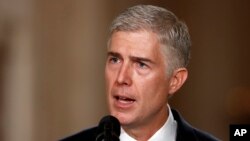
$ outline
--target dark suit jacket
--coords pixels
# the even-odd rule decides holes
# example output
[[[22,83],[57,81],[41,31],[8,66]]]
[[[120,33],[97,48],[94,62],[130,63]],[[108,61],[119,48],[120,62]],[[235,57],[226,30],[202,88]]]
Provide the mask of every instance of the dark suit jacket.
[[[172,111],[174,118],[177,122],[177,134],[176,141],[220,141],[211,135],[205,132],[200,130],[193,127],[189,124],[182,118],[178,112],[172,109],[171,111]],[[62,141],[95,141],[96,135],[97,127],[93,127],[93,128],[88,129],[66,138],[61,140]]]

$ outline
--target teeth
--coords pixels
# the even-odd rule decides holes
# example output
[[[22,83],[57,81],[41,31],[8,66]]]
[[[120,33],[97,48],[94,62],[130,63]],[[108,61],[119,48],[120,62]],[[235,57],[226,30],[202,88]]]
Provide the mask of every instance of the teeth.
[[[117,96],[116,98],[117,100],[128,101],[136,101],[134,100],[129,98],[123,97],[121,97]]]
[[[124,100],[130,100],[124,97],[119,97],[119,99]]]

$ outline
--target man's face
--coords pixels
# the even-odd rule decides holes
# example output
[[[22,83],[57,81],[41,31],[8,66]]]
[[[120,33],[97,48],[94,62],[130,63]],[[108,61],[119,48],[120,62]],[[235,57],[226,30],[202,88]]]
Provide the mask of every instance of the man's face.
[[[118,118],[122,125],[123,126],[131,127],[140,125],[144,125],[149,122],[158,122],[157,119],[161,119],[160,117],[168,115],[166,106],[169,89],[169,80],[166,74],[166,68],[163,55],[160,51],[160,46],[155,33],[145,31],[129,32],[118,31],[113,34],[110,41],[110,45],[108,49],[108,55],[106,63],[105,71],[106,87],[109,109],[112,115]]]

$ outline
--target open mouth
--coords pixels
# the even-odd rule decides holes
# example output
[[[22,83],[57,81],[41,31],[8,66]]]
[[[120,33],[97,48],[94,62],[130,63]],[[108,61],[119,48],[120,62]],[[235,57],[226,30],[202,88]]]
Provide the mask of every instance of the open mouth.
[[[118,101],[122,103],[131,103],[135,102],[135,99],[130,98],[121,96],[114,96],[114,98]]]

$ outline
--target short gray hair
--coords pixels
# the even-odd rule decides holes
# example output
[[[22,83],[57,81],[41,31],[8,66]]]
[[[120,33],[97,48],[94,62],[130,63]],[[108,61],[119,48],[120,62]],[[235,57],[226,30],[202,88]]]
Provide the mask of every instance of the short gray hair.
[[[161,45],[163,54],[166,60],[167,70],[167,74],[171,74],[175,69],[182,67],[187,67],[190,57],[190,50],[191,42],[189,33],[186,24],[178,19],[172,12],[160,7],[149,5],[137,5],[127,9],[115,18],[112,23],[110,27],[110,39],[114,32],[120,31],[124,31],[133,32],[143,30],[150,31],[156,34]]]

